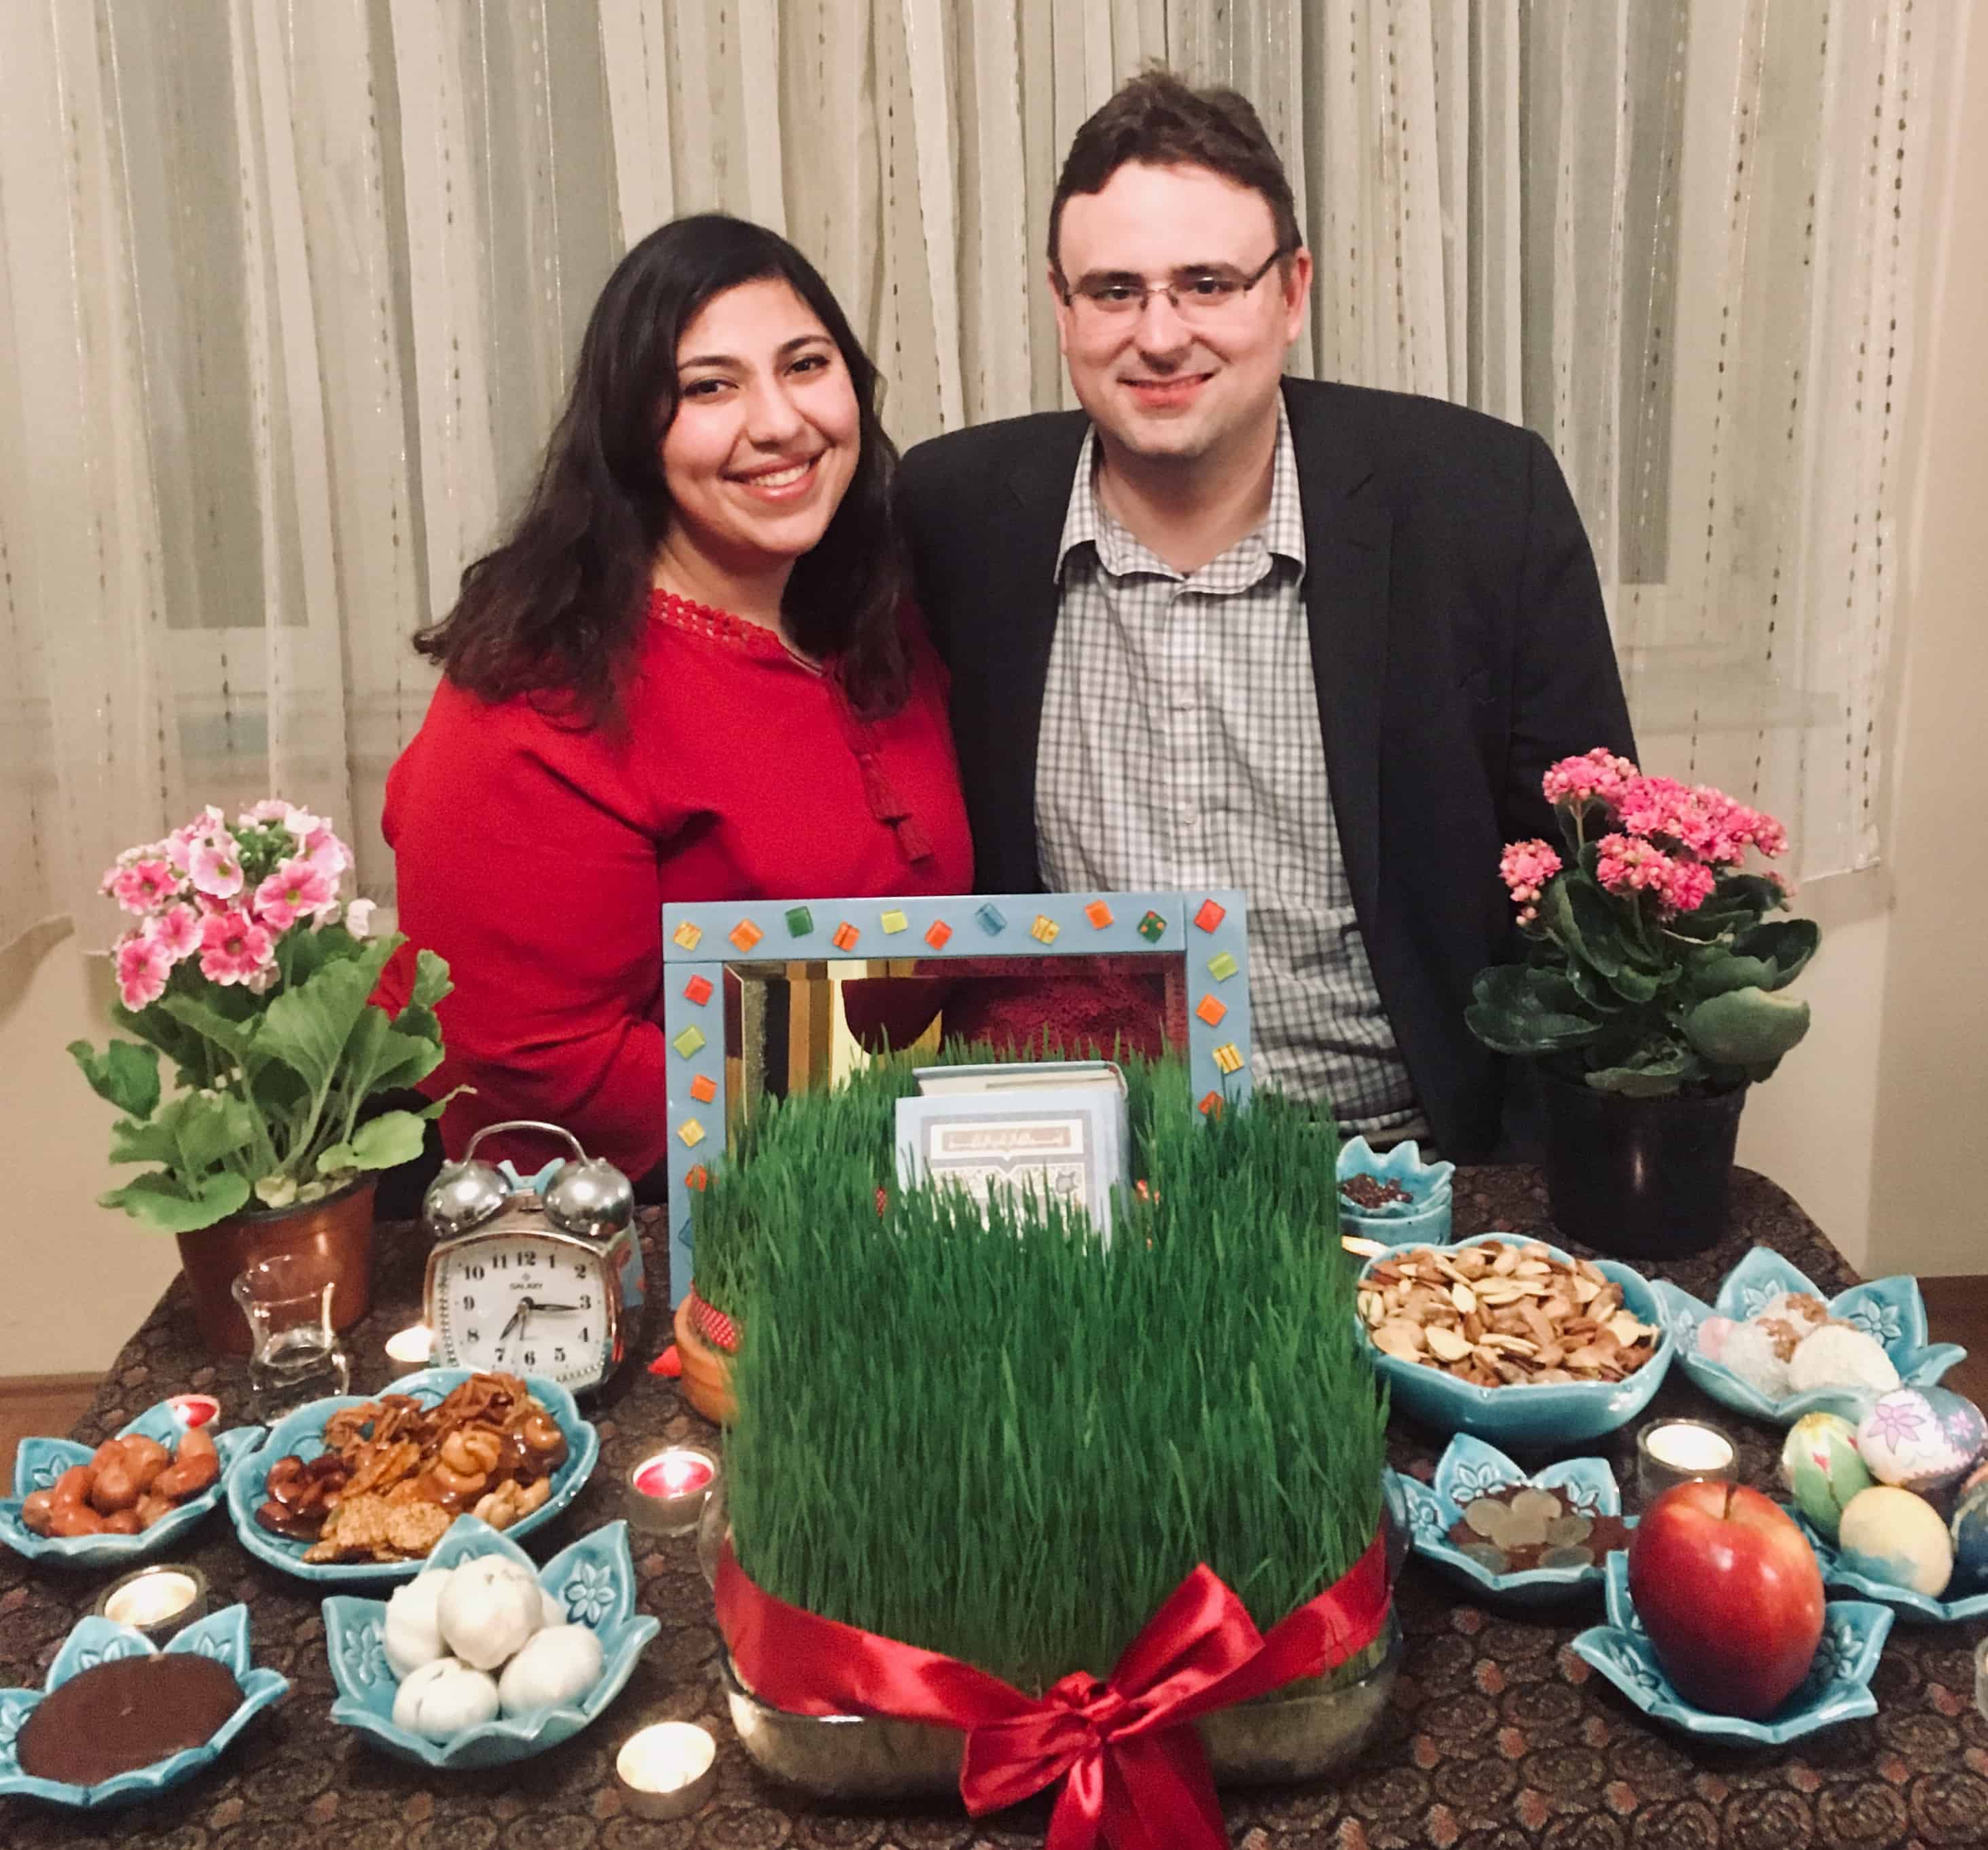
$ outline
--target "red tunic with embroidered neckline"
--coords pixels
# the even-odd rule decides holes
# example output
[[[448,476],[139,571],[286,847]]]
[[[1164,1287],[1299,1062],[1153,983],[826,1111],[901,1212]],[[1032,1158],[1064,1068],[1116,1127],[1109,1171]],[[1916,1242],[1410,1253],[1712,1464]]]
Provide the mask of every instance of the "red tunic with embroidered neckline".
[[[455,990],[439,1006],[448,1057],[422,1087],[432,1097],[464,1082],[478,1088],[449,1106],[441,1129],[452,1156],[482,1125],[512,1118],[550,1119],[633,1177],[654,1166],[668,1143],[660,908],[667,901],[776,901],[807,897],[963,893],[972,888],[972,851],[947,721],[944,668],[912,623],[912,689],[898,714],[868,722],[852,713],[833,672],[803,661],[769,628],[658,591],[625,696],[627,725],[618,737],[563,726],[523,697],[492,705],[444,680],[420,730],[389,773],[383,827],[397,859],[399,928],[410,939],[387,966],[377,999],[396,1010],[409,993],[417,948],[431,948],[449,962]],[[535,1169],[557,1152],[532,1138],[506,1149],[478,1148]]]

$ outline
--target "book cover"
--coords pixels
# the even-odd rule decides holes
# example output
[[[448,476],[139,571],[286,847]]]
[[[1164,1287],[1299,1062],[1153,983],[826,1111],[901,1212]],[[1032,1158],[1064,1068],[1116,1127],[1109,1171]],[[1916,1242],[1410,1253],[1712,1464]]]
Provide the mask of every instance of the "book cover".
[[[995,1189],[1033,1190],[1084,1210],[1106,1240],[1110,1237],[1112,1189],[1126,1185],[1129,1145],[1122,1077],[1113,1070],[1117,1083],[999,1084],[983,1088],[952,1089],[904,1098],[897,1106],[897,1169],[901,1184],[908,1186],[928,1182],[962,1186],[984,1205]],[[1002,1077],[1022,1068],[996,1068]],[[949,1077],[962,1069],[939,1069]]]

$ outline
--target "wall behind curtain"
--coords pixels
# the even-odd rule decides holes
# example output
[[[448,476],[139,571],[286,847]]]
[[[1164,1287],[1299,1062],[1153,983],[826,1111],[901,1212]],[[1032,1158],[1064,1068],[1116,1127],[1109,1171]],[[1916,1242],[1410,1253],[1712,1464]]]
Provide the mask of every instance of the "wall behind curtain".
[[[1071,132],[1124,76],[1155,57],[1251,95],[1286,157],[1319,271],[1296,370],[1459,399],[1541,430],[1560,455],[1593,536],[1648,763],[1740,790],[1789,820],[1805,874],[1868,865],[1878,856],[1890,729],[1901,439],[1925,174],[1956,0],[12,0],[0,64],[0,941],[66,912],[95,943],[115,928],[95,881],[114,853],[214,800],[232,808],[274,790],[343,821],[369,891],[391,890],[378,821],[385,770],[420,721],[431,680],[407,648],[526,486],[595,291],[625,245],[670,215],[716,206],[779,226],[819,262],[889,377],[886,420],[899,441],[1067,401],[1042,272],[1048,197]]]

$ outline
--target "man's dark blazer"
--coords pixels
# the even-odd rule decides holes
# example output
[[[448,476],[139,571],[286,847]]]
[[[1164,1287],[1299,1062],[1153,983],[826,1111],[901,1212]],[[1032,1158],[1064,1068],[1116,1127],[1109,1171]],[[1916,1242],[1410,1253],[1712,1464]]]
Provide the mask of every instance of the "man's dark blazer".
[[[1287,378],[1283,388],[1300,485],[1307,560],[1303,589],[1330,787],[1354,904],[1381,999],[1436,1141],[1452,1157],[1483,1158],[1498,1142],[1502,1065],[1469,1034],[1463,1017],[1476,971],[1516,954],[1511,903],[1496,873],[1505,841],[1556,834],[1539,783],[1554,760],[1601,745],[1633,756],[1633,742],[1592,556],[1564,481],[1548,447],[1533,433],[1440,401]],[[982,891],[1032,891],[1040,888],[1034,798],[1041,706],[1059,600],[1056,557],[1087,419],[1077,412],[1036,414],[950,434],[918,445],[903,458],[898,492],[921,607],[952,675],[952,719]]]

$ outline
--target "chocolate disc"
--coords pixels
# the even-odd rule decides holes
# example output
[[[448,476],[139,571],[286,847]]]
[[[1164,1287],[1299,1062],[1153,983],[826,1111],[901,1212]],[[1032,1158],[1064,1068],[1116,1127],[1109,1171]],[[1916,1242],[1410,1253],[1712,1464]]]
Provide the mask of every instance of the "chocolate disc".
[[[92,1786],[206,1743],[244,1699],[241,1686],[227,1666],[191,1651],[119,1658],[83,1671],[46,1696],[29,1714],[16,1740],[16,1755],[22,1770],[31,1776],[79,1786]]]
[[[1544,1539],[1548,1544],[1556,1547],[1574,1546],[1588,1541],[1594,1526],[1588,1517],[1570,1512],[1548,1524]]]

